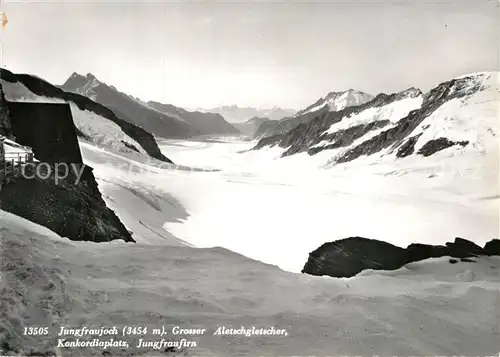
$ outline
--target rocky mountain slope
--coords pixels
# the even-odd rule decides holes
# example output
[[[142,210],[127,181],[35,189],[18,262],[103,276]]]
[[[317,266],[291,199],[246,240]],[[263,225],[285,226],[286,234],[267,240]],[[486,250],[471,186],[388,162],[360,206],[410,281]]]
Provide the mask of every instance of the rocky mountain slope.
[[[324,151],[331,155],[331,164],[353,161],[361,156],[378,154],[383,156],[404,157],[414,154],[424,156],[428,156],[452,146],[459,149],[464,147],[468,150],[486,150],[485,146],[492,147],[498,134],[498,109],[499,91],[498,72],[472,74],[456,78],[440,84],[425,94],[413,88],[394,94],[379,94],[369,102],[334,112],[320,112],[310,120],[287,132],[264,138],[256,145],[256,149],[268,146],[277,146],[284,149],[282,156],[305,152],[311,155]]]
[[[85,76],[73,73],[60,88],[67,92],[76,93],[91,99],[96,102],[110,109],[119,117],[132,124],[136,125],[157,136],[166,137],[185,138],[197,134],[188,123],[180,118],[172,117],[166,115],[151,107],[137,98],[132,97],[119,91],[114,87],[106,84],[100,81],[90,73]]]
[[[241,133],[250,137],[254,137],[256,135],[258,128],[264,128],[268,125],[272,125],[278,121],[274,120],[271,120],[267,118],[257,117],[253,117],[242,123],[237,123],[233,124]]]
[[[139,126],[157,136],[168,138],[184,138],[197,135],[216,134],[237,134],[238,130],[224,120],[220,115],[209,114],[198,112],[191,112],[175,106],[151,101],[147,103],[117,90],[114,86],[105,84],[90,73],[85,76],[73,73],[60,88],[66,91],[81,94],[111,109],[119,116],[131,123]]]
[[[222,106],[210,109],[199,109],[204,112],[215,113],[222,115],[225,119],[231,123],[242,123],[247,121],[252,118],[256,117],[267,118],[271,120],[279,120],[283,118],[292,116],[295,112],[295,111],[291,109],[284,109],[279,107],[275,107],[270,109],[262,109],[247,107],[240,107],[236,105],[230,106]]]
[[[195,131],[205,135],[216,135],[237,134],[241,133],[236,127],[226,121],[220,114],[210,113],[205,113],[197,111],[193,112],[188,111],[170,104],[163,104],[158,102],[150,101],[149,100],[148,105],[169,116],[181,118],[190,124]]]
[[[71,108],[72,116],[79,137],[89,141],[98,146],[115,151],[126,152],[137,152],[165,162],[173,162],[161,153],[153,136],[145,130],[124,120],[108,108],[84,96],[78,94],[67,92],[36,76],[25,74],[16,74],[4,69],[0,69],[2,86],[7,100],[13,102],[26,102],[69,103]]]
[[[284,134],[301,124],[307,123],[319,115],[339,111],[351,106],[356,106],[367,102],[373,99],[372,95],[351,89],[343,92],[330,92],[324,97],[302,110],[301,110],[291,117],[284,118],[275,123],[267,123],[263,126],[258,128],[254,136],[254,138],[258,139],[271,136]]]

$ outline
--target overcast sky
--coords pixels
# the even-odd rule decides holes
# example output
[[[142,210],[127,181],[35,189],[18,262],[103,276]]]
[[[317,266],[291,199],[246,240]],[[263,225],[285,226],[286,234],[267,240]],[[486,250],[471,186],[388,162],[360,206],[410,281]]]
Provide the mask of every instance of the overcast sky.
[[[276,105],[296,109],[302,108],[331,91],[340,91],[352,88],[372,93],[400,91],[412,85],[426,90],[443,81],[465,73],[499,69],[499,9],[497,1],[437,2],[405,1],[300,2],[289,3],[279,2],[165,2],[147,3],[106,2],[43,3],[3,0],[2,9],[8,13],[9,23],[3,32],[3,65],[12,71],[35,74],[56,84],[62,84],[73,71],[84,74],[91,72],[103,81],[144,100],[155,100],[190,108],[235,104],[242,106],[269,107]]]

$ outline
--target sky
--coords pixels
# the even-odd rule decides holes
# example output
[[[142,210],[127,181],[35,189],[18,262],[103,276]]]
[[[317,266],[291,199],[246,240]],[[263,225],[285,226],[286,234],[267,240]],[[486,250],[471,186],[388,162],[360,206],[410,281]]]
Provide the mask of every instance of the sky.
[[[234,2],[96,2],[40,2],[3,0],[1,6],[10,21],[2,32],[3,44],[2,66],[15,72],[34,74],[56,84],[62,84],[73,72],[93,74],[101,80],[143,100],[153,100],[189,108],[210,108],[222,105],[249,106],[263,108],[278,106],[300,110],[331,91],[342,91],[351,88],[374,94],[396,92],[413,86],[426,90],[455,76],[473,72],[499,70],[499,2],[479,0],[444,2],[416,0],[412,1],[272,2],[256,1]]]

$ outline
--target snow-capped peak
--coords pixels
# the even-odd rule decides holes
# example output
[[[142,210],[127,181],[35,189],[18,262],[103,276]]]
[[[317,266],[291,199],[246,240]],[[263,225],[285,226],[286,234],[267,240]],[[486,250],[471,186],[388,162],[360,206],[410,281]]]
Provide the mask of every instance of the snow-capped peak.
[[[500,72],[494,71],[490,72],[486,71],[482,72],[477,72],[469,73],[459,76],[453,78],[457,80],[460,79],[474,77],[486,77],[497,76],[497,80],[500,73]]]
[[[332,92],[328,93],[325,97],[320,99],[316,102],[303,110],[298,112],[295,116],[303,115],[304,114],[314,112],[327,107],[329,111],[338,111],[346,108],[347,107],[363,104],[375,98],[371,95],[354,89],[350,89],[345,91],[339,92]]]

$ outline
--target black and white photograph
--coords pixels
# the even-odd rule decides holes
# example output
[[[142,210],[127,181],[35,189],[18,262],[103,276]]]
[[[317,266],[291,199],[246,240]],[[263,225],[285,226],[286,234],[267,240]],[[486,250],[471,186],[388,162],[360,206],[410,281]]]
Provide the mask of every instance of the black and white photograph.
[[[238,1],[0,0],[0,356],[60,357],[115,356],[267,357],[408,356],[500,356],[500,2],[496,0],[388,0]]]

